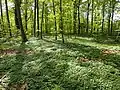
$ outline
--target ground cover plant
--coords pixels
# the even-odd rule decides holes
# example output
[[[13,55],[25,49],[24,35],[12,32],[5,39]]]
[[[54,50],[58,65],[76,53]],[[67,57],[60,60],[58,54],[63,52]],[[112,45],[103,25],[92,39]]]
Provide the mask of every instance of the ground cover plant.
[[[0,0],[0,90],[120,90],[120,0]]]
[[[95,45],[93,46],[91,43],[89,46],[81,43],[83,43],[82,41],[80,42],[73,43],[74,37],[73,40],[70,40],[64,44],[61,43],[63,42],[56,41],[52,41],[52,39],[46,40],[40,40],[36,38],[32,38],[27,42],[19,46],[16,46],[15,52],[10,52],[6,54],[1,55],[0,69],[4,76],[7,72],[7,74],[5,78],[7,77],[7,81],[9,88],[13,89],[14,88],[22,88],[23,86],[30,89],[31,90],[101,90],[119,90],[120,88],[120,70],[119,72],[120,66],[120,56],[114,53],[107,53],[103,52],[102,48],[106,50],[107,48],[100,45],[94,44],[96,42],[90,41]],[[84,43],[88,43],[86,39],[85,40],[84,38]],[[101,47],[101,48],[97,48],[98,46]]]

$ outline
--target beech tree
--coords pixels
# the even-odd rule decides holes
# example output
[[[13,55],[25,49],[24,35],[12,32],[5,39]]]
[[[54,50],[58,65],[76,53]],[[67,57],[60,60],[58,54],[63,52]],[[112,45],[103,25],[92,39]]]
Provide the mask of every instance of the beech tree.
[[[42,37],[43,31],[43,26],[44,14],[44,10],[45,2],[43,0],[42,5],[42,13],[41,26],[41,34],[40,35],[42,40],[44,38]]]
[[[25,5],[25,26],[26,32],[28,30],[28,0],[25,0],[25,4],[26,6],[27,5],[26,7]]]
[[[90,0],[86,0],[88,1],[87,12],[87,23],[86,32],[88,35],[89,25],[89,18],[90,6]]]
[[[33,28],[34,26],[33,33],[34,38],[36,35],[36,10],[37,4],[37,0],[34,0],[34,23]]]
[[[63,43],[65,39],[64,39],[66,35],[71,36],[85,36],[89,35],[92,36],[96,36],[93,34],[100,35],[102,34],[111,36],[114,35],[114,31],[117,29],[119,29],[119,20],[115,20],[116,13],[117,14],[119,14],[119,1],[115,0],[58,0],[33,0],[35,1],[29,0],[19,0],[17,3],[21,2],[20,3],[19,8],[18,8],[16,3],[15,8],[10,6],[11,7],[8,7],[8,3],[12,3],[13,5],[13,1],[11,0],[5,0],[6,11],[3,10],[3,6],[2,1],[4,0],[0,0],[0,14],[1,32],[3,37],[9,34],[9,36],[15,35],[13,34],[17,32],[17,30],[13,29],[16,27],[21,30],[22,28],[22,33],[25,29],[25,33],[29,36],[31,32],[33,37],[40,36],[41,40],[43,37],[43,35],[54,35],[56,41],[60,35],[62,39],[62,41]],[[15,19],[15,26],[13,20],[13,19],[13,15]],[[22,14],[20,15],[18,15],[18,13]],[[20,9],[20,12],[17,10]],[[22,24],[19,23],[23,22],[22,23]],[[23,35],[25,38],[26,34],[25,36]],[[14,9],[14,14],[13,12]],[[19,36],[19,31],[18,34]],[[17,0],[13,0],[15,1]]]
[[[37,0],[37,35],[38,37],[40,32],[39,31],[40,28],[39,23],[39,0]]]
[[[16,0],[14,1],[15,3],[15,8],[16,14],[15,12],[16,17],[15,15],[16,19],[14,20],[17,20],[17,25],[15,25],[19,28],[17,29],[20,29],[21,32],[22,42],[26,42],[27,40],[26,34],[25,34],[22,22],[21,13],[21,12],[20,8],[21,4],[20,0]]]
[[[64,44],[64,36],[63,23],[63,17],[62,4],[62,0],[60,0],[60,30],[62,37],[62,41]]]
[[[55,40],[57,40],[57,27],[56,14],[55,4],[54,0],[52,0],[53,6],[54,18],[54,22],[55,34]]]
[[[10,37],[12,37],[12,34],[10,24],[9,14],[8,9],[8,4],[7,0],[5,0],[6,10],[6,14],[8,26],[9,32]]]
[[[0,13],[1,16],[0,21],[1,31],[0,29],[1,35],[1,37],[4,33],[5,35],[4,27],[3,14],[2,1],[3,0],[0,0],[0,9],[1,15]]]

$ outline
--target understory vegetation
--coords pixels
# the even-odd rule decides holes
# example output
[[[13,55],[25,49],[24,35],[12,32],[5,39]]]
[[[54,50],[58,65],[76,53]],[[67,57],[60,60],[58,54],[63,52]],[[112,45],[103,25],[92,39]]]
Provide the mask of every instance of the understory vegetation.
[[[120,90],[120,0],[0,0],[0,90]]]
[[[5,74],[6,74],[6,77],[2,79],[8,81],[6,82],[11,90],[14,88],[20,88],[24,86],[25,84],[25,87],[29,88],[29,90],[119,90],[120,88],[120,59],[119,50],[120,50],[119,46],[115,46],[106,44],[102,44],[95,42],[92,41],[92,39],[84,38],[75,38],[77,39],[72,38],[70,39],[64,44],[60,41],[55,41],[51,39],[48,39],[40,40],[37,38],[30,38],[29,41],[24,44],[21,45],[20,42],[14,41],[10,43],[4,42],[3,45],[5,46],[1,54],[0,64],[0,68],[1,76]],[[11,46],[10,48],[7,46]],[[4,51],[7,50],[9,51]]]

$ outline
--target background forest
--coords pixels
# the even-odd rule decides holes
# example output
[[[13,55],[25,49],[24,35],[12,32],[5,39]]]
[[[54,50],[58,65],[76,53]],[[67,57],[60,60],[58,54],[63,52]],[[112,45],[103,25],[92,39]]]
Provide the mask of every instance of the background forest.
[[[23,35],[21,36],[25,39],[27,34],[28,37],[32,36],[41,37],[47,35],[51,35],[55,36],[55,40],[56,38],[61,35],[64,40],[64,35],[68,35],[68,36],[72,35],[79,36],[102,36],[100,35],[109,36],[114,36],[118,35],[120,22],[119,21],[120,16],[119,15],[119,1],[113,0],[62,0],[64,1],[56,0],[33,0],[35,1],[29,0],[21,0],[16,2],[11,0],[1,0],[1,5],[0,3],[1,11],[1,20],[0,18],[1,24],[1,37],[9,37],[16,36],[14,37],[20,36],[20,32]],[[18,30],[16,29],[21,29],[21,32]],[[25,41],[27,41],[26,40],[22,40]]]
[[[0,0],[0,90],[120,90],[120,36],[120,0]]]

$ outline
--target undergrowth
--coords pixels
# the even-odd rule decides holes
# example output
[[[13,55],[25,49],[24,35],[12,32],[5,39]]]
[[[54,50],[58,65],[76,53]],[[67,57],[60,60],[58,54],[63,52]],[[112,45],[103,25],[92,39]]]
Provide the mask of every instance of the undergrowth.
[[[58,41],[38,40],[35,38],[31,38],[26,44],[22,45],[16,49],[20,52],[10,56],[3,56],[0,60],[0,72],[9,72],[8,76],[9,78],[9,84],[12,85],[21,84],[25,82],[27,83],[29,90],[119,90],[120,88],[120,56],[118,55],[107,55],[103,57],[102,52],[102,50],[95,47],[77,43],[68,42],[64,44]],[[27,50],[25,49],[33,51],[29,55],[22,51]]]

